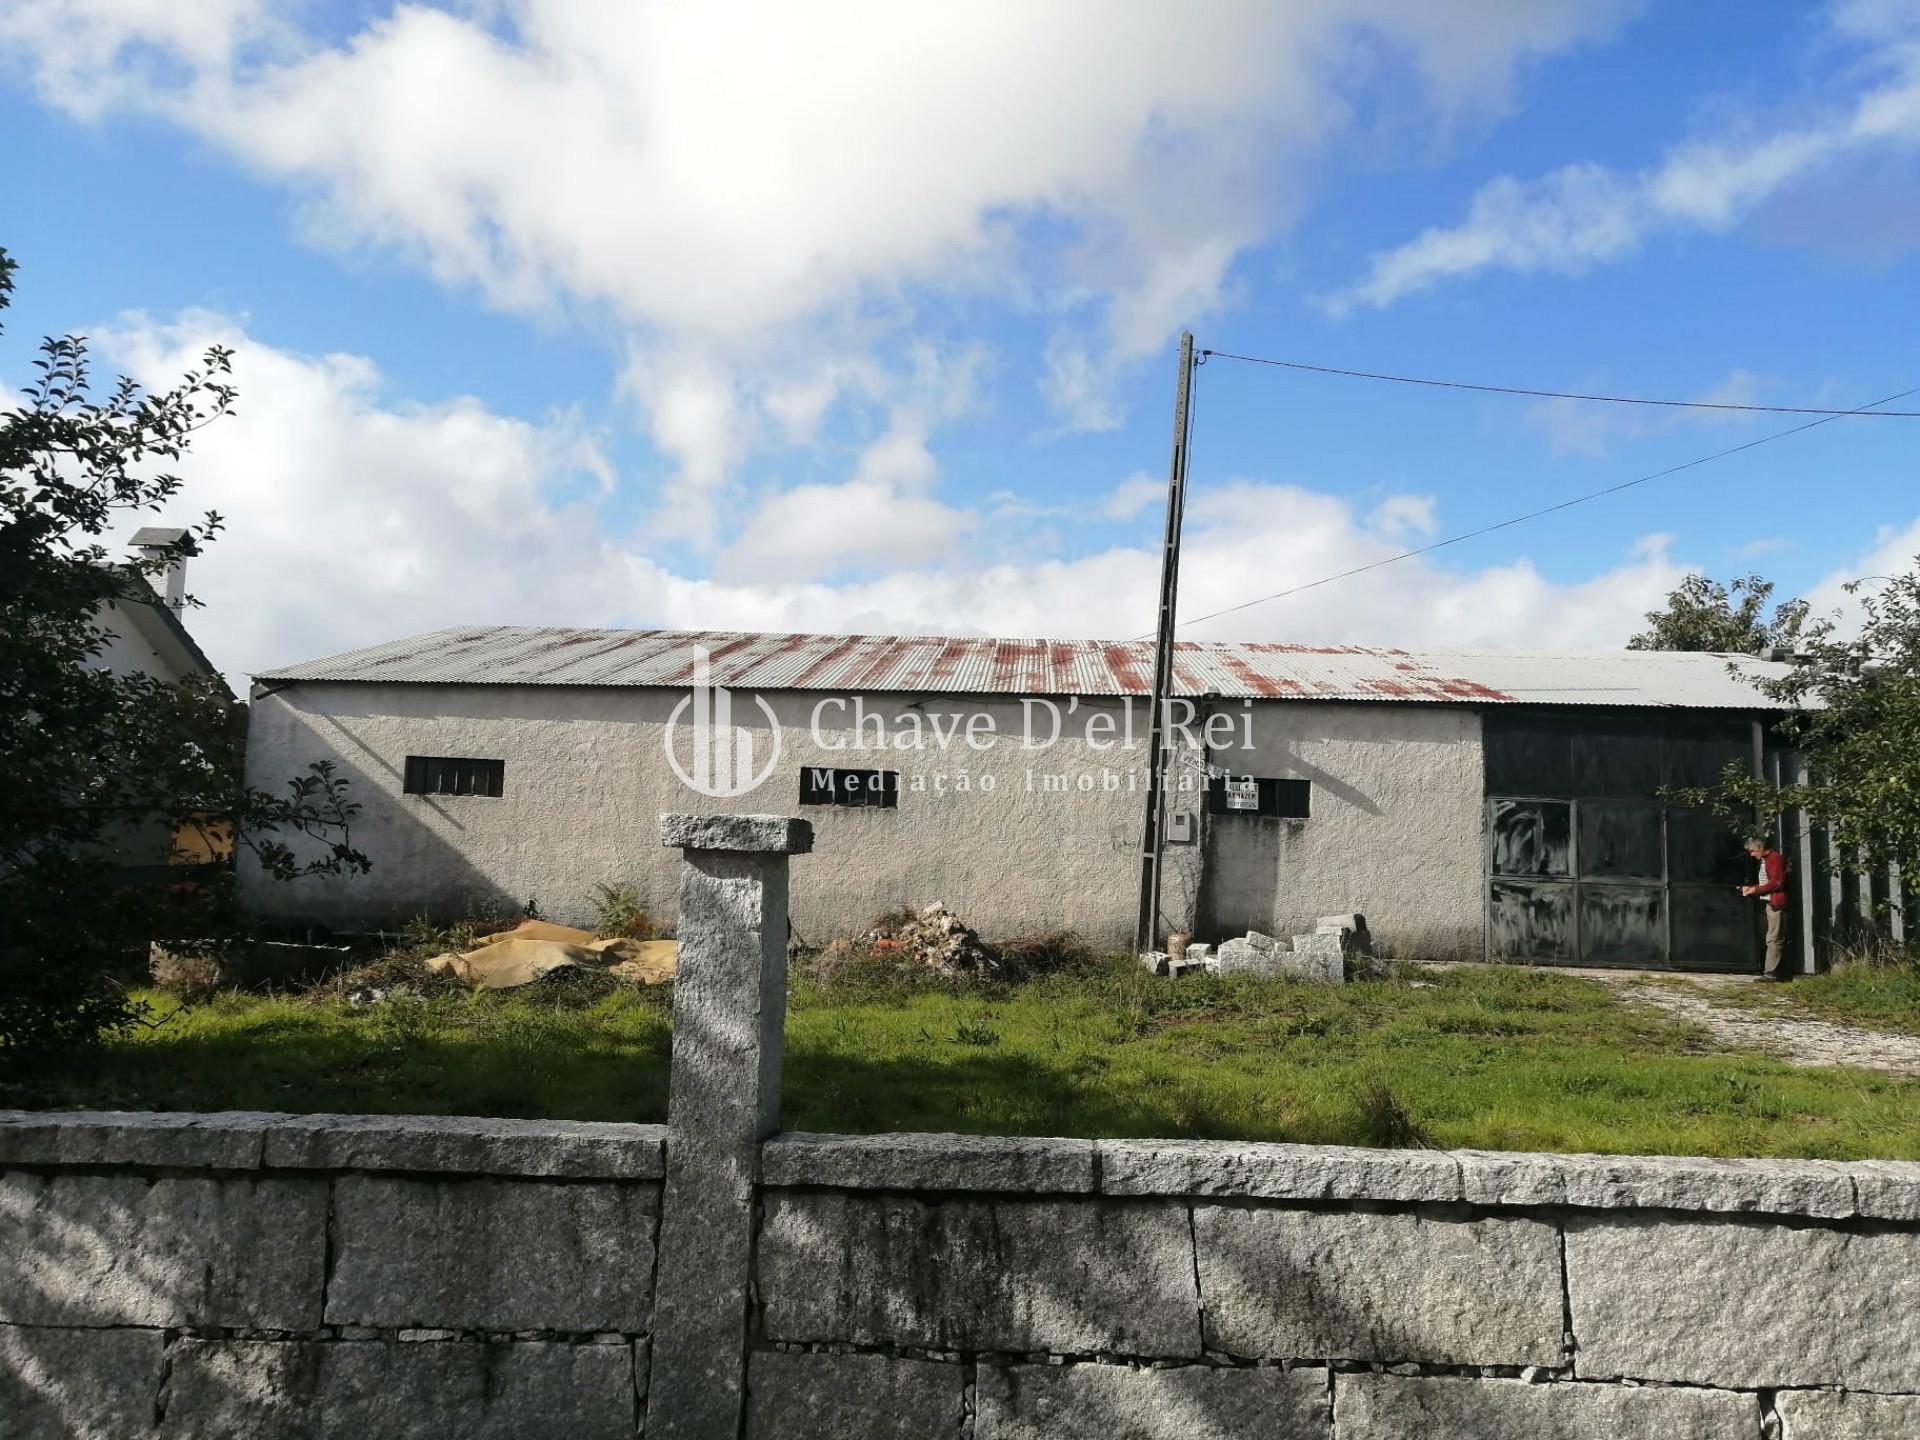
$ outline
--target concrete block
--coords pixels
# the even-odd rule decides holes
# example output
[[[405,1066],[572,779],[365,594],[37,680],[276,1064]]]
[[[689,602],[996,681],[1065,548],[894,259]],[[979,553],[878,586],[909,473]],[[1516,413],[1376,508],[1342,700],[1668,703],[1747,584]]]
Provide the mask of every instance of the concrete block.
[[[159,1330],[63,1329],[0,1325],[0,1435],[12,1440],[43,1436],[72,1440],[114,1440],[147,1434],[164,1370],[164,1337]]]
[[[1139,953],[1138,959],[1141,966],[1150,974],[1163,977],[1168,974],[1172,958],[1167,952],[1151,951]]]
[[[966,1373],[960,1365],[859,1354],[757,1352],[749,1358],[745,1440],[822,1440],[826,1437],[886,1437],[890,1440],[951,1440],[963,1432]]]
[[[1098,1140],[1101,1193],[1113,1195],[1219,1196],[1300,1200],[1371,1200],[1405,1202],[1457,1202],[1461,1197],[1459,1166],[1448,1152],[1199,1140]]]
[[[637,1428],[632,1351],[625,1345],[457,1342],[417,1344],[184,1340],[175,1348],[161,1440],[358,1440],[371,1435],[386,1440],[529,1440],[533,1437],[563,1437],[567,1440],[630,1440]]]
[[[1316,932],[1331,932],[1337,934],[1344,932],[1365,933],[1368,927],[1364,915],[1356,913],[1341,914],[1317,917],[1314,926]]]
[[[1782,1440],[1890,1440],[1894,1437],[1920,1436],[1920,1394],[1892,1395],[1814,1390],[1785,1390],[1776,1395],[1775,1408],[1783,1423]]]
[[[327,1185],[318,1180],[15,1174],[0,1175],[0,1321],[47,1325],[221,1326],[299,1331],[318,1325],[324,1280]]]
[[[1758,1396],[1696,1390],[1562,1383],[1530,1384],[1521,1380],[1341,1373],[1334,1378],[1334,1406],[1340,1440],[1567,1440],[1622,1440],[1626,1437],[1665,1437],[1669,1440],[1757,1440],[1762,1431]]]
[[[1875,1160],[1840,1165],[1854,1185],[1856,1213],[1864,1217],[1905,1222],[1920,1222],[1920,1163]]]
[[[823,1135],[789,1132],[770,1139],[761,1150],[762,1184],[772,1187],[810,1186],[845,1189],[961,1192],[1089,1193],[1093,1190],[1095,1142],[1081,1139],[1001,1137],[949,1134]]]
[[[1563,1359],[1559,1237],[1553,1226],[1529,1219],[1443,1220],[1413,1213],[1382,1214],[1202,1205],[1193,1210],[1207,1349],[1252,1357],[1407,1361],[1446,1364],[1559,1365]]]
[[[0,1112],[0,1165],[37,1166],[146,1166],[185,1169],[258,1169],[265,1135],[288,1117],[266,1112],[162,1113],[128,1112],[9,1112]]]
[[[264,1162],[268,1168],[335,1169],[594,1179],[659,1179],[664,1173],[665,1126],[614,1123],[434,1116],[354,1116],[321,1114],[285,1117],[265,1135]]]
[[[561,1184],[495,1179],[439,1181],[378,1176],[346,1176],[337,1181],[334,1200],[334,1265],[325,1316],[329,1324],[467,1329],[644,1332],[650,1328],[657,1188],[650,1185],[590,1182]]]
[[[661,837],[663,846],[689,849],[795,855],[811,853],[813,838],[812,824],[807,820],[774,815],[702,815],[665,813],[661,814]]]
[[[1190,942],[1186,951],[1186,957],[1189,962],[1202,961],[1212,958],[1214,953],[1214,948],[1210,943],[1200,942]]]
[[[1264,1440],[1326,1440],[1330,1418],[1327,1370],[1319,1369],[1182,1367],[1137,1369],[1117,1365],[1082,1363],[1063,1366],[982,1367],[978,1377],[975,1440],[1206,1440],[1236,1440],[1257,1435]]]
[[[1845,1232],[1741,1220],[1704,1223],[1625,1215],[1572,1218],[1565,1227],[1568,1291],[1577,1346],[1576,1368],[1581,1377],[1627,1377],[1736,1388],[1836,1385],[1851,1389],[1920,1392],[1920,1232]]]
[[[1817,1160],[1724,1159],[1705,1157],[1633,1157],[1458,1151],[1465,1197],[1472,1204],[1520,1206],[1556,1205],[1589,1208],[1655,1208],[1729,1213],[1752,1212],[1839,1218],[1855,1213],[1854,1167]]]
[[[1256,930],[1249,930],[1244,937],[1245,941],[1255,950],[1261,952],[1270,952],[1278,948],[1282,948],[1276,938]]]
[[[907,1197],[769,1192],[757,1254],[757,1286],[767,1338],[791,1341],[839,1341],[936,1349],[1190,1357],[1201,1353],[1189,1223],[1183,1206],[1145,1202],[954,1200],[931,1204]]]

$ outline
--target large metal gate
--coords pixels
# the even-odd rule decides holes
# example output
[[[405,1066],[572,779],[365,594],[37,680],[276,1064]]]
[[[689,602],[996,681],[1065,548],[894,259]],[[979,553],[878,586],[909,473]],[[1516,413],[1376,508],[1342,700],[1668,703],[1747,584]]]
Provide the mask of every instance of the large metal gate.
[[[1753,902],[1736,893],[1752,868],[1737,831],[1710,811],[1673,804],[1664,795],[1677,788],[1714,785],[1730,764],[1749,774],[1753,759],[1753,722],[1745,717],[1570,709],[1566,711],[1484,712],[1486,792],[1487,953],[1490,959],[1545,964],[1735,971],[1757,970],[1760,961]]]

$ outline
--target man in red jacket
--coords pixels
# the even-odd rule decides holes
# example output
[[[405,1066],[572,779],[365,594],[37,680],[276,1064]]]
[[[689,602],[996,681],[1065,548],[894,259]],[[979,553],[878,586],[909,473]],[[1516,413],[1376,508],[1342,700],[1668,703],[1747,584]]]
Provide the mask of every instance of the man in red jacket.
[[[1746,841],[1746,851],[1758,864],[1756,884],[1741,887],[1741,895],[1765,899],[1765,965],[1761,979],[1768,981],[1783,981],[1787,978],[1784,967],[1784,919],[1788,901],[1785,858],[1762,837],[1754,836]]]

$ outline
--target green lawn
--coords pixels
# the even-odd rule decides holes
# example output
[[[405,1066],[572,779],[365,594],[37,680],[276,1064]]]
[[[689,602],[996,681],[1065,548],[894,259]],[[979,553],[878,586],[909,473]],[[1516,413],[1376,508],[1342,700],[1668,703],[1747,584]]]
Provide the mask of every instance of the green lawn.
[[[1577,977],[1523,969],[1465,968],[1331,988],[1204,977],[1158,982],[1123,963],[989,989],[884,980],[797,981],[789,1016],[784,1119],[788,1128],[829,1131],[952,1130],[999,1134],[1204,1137],[1617,1152],[1920,1158],[1920,1082],[1855,1071],[1796,1069],[1762,1057],[1708,1054],[1692,1027],[1625,1007],[1604,987]],[[188,1109],[460,1113],[592,1119],[663,1120],[671,1030],[667,994],[605,983],[498,993],[403,996],[356,1009],[341,998],[218,996],[108,1045],[67,1076],[47,1077],[34,1099],[51,1104]],[[148,995],[162,1013],[177,1002]]]
[[[1901,964],[1848,963],[1822,975],[1795,979],[1791,984],[1764,987],[1754,986],[1717,994],[1710,998],[1762,1010],[1863,1026],[1875,1030],[1920,1034],[1920,958]]]

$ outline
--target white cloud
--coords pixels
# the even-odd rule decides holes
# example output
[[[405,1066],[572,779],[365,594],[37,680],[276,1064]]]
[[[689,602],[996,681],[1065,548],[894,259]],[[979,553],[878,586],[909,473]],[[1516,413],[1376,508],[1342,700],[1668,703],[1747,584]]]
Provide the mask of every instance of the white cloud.
[[[1911,150],[1920,143],[1920,11],[1906,3],[1842,5],[1831,18],[1846,37],[1874,47],[1868,62],[1853,69],[1876,77],[1851,100],[1802,125],[1679,143],[1648,169],[1629,174],[1591,163],[1570,164],[1531,181],[1504,175],[1488,182],[1472,197],[1466,219],[1457,225],[1429,227],[1411,241],[1373,256],[1363,279],[1326,302],[1336,315],[1361,305],[1380,308],[1445,282],[1489,270],[1572,275],[1631,256],[1654,237],[1688,231],[1724,231],[1832,162],[1883,149]]]
[[[1102,518],[1119,522],[1129,521],[1157,502],[1163,500],[1167,492],[1167,482],[1153,478],[1144,471],[1135,471],[1119,483],[1097,506],[1097,512]]]
[[[1172,330],[1219,306],[1237,253],[1272,233],[1296,205],[1307,161],[1348,121],[1358,87],[1390,70],[1396,101],[1445,117],[1502,108],[1517,66],[1610,29],[1626,0],[1512,0],[1496,5],[1411,5],[1402,0],[1215,0],[1179,7],[1063,0],[1040,6],[904,6],[873,0],[807,4],[641,4],[631,0],[503,0],[481,5],[400,5],[336,39],[297,30],[298,6],[261,0],[9,0],[0,37],[48,99],[80,115],[129,106],[170,120],[301,195],[309,234],[327,244],[384,246],[510,310],[561,308],[739,365],[760,363],[797,329],[834,332],[869,315],[900,312],[914,289],[1039,298],[1077,338],[1053,358],[1047,387],[1071,425],[1110,426],[1112,366],[1155,349]],[[785,392],[798,429],[827,402]]]
[[[944,632],[1123,638],[1147,630],[1158,579],[1158,545],[1149,540],[1068,560],[1046,552],[998,563],[976,549],[982,517],[867,481],[799,488],[768,498],[710,578],[692,578],[643,532],[629,540],[607,521],[607,467],[591,436],[565,415],[538,423],[497,415],[469,397],[422,405],[389,397],[375,364],[359,356],[305,356],[255,342],[228,318],[195,312],[166,325],[131,316],[99,335],[101,358],[155,384],[167,382],[213,341],[236,347],[239,412],[200,433],[185,464],[180,519],[214,507],[230,517],[230,530],[193,565],[189,588],[207,604],[188,623],[233,677],[449,624],[487,623]],[[1592,579],[1572,586],[1546,580],[1525,560],[1476,570],[1448,569],[1418,558],[1187,630],[1196,637],[1418,644],[1618,644],[1685,572],[1658,537]],[[1182,613],[1192,617],[1399,552],[1409,526],[1431,523],[1422,497],[1391,496],[1362,516],[1348,500],[1296,486],[1241,481],[1194,495],[1183,554]],[[823,580],[822,550],[867,578]]]
[[[1753,412],[1642,407],[1566,399],[1543,399],[1526,407],[1525,421],[1545,434],[1551,454],[1596,457],[1609,453],[1620,442],[1642,439],[1684,427],[1742,425],[1760,418]],[[1686,398],[1702,404],[1739,405],[1764,403],[1765,383],[1751,371],[1736,368],[1714,385]],[[1602,394],[1608,387],[1598,382],[1588,388]]]
[[[1861,619],[1860,594],[1849,594],[1845,586],[1856,581],[1863,582],[1860,593],[1871,594],[1889,577],[1910,574],[1920,563],[1920,516],[1908,524],[1878,526],[1873,543],[1858,557],[1834,569],[1811,587],[1806,595],[1816,615],[1838,613],[1843,631],[1856,631]]]

